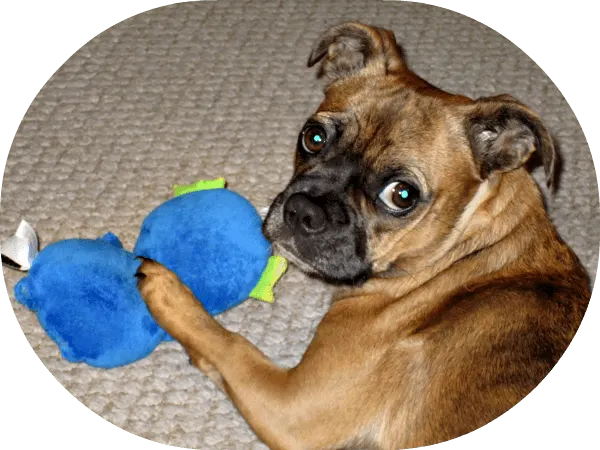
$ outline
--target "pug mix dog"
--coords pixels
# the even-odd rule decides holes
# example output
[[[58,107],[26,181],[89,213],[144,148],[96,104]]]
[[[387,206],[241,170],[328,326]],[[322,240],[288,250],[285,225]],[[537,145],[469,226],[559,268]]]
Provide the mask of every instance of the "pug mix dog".
[[[341,286],[301,362],[292,369],[279,368],[243,337],[224,329],[204,309],[177,277],[159,264],[146,260],[139,269],[139,288],[157,322],[186,348],[191,360],[228,394],[258,436],[272,449],[400,449],[437,443],[473,431],[507,411],[536,387],[558,361],[578,329],[590,298],[589,281],[578,259],[557,234],[545,211],[540,191],[524,165],[535,151],[542,160],[548,180],[552,180],[557,156],[550,136],[538,115],[508,95],[474,100],[442,91],[409,70],[392,32],[358,23],[346,23],[329,29],[318,41],[308,60],[309,67],[321,62],[319,74],[327,79],[325,98],[299,134],[293,179],[272,205],[263,229],[278,250],[305,272]]]

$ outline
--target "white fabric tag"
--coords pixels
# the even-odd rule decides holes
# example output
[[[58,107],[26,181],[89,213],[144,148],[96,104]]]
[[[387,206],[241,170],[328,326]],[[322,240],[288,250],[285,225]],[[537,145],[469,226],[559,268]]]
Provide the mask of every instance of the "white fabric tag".
[[[1,243],[0,248],[2,259],[2,264],[18,270],[25,271],[29,270],[33,261],[39,252],[38,247],[38,239],[35,231],[26,221],[22,220],[15,234]]]
[[[258,209],[258,213],[262,220],[264,221],[268,213],[270,207],[266,206],[268,207],[263,207]]]

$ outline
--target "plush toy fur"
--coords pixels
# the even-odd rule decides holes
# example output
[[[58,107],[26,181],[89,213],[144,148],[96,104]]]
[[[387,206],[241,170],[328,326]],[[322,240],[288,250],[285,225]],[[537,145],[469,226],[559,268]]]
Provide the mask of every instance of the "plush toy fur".
[[[43,249],[33,261],[29,274],[15,286],[16,299],[37,313],[41,326],[56,343],[67,360],[107,368],[127,364],[147,356],[161,341],[171,339],[153,320],[137,290],[137,280],[134,275],[140,264],[139,256],[156,260],[175,272],[200,300],[210,314],[217,314],[237,305],[249,297],[272,301],[274,284],[286,268],[286,261],[279,257],[270,257],[271,246],[261,233],[262,221],[252,205],[240,195],[223,188],[214,189],[216,183],[224,185],[223,179],[176,187],[176,195],[150,213],[144,221],[133,253],[124,250],[117,237],[111,233],[98,240],[74,239],[57,242]]]
[[[64,358],[72,362],[85,362],[93,366],[109,368],[130,363],[148,355],[167,335],[153,320],[137,290],[137,280],[134,275],[141,262],[130,252],[124,251],[116,235],[108,234],[101,239],[94,240],[80,239],[69,239],[49,245],[35,259],[28,275],[16,284],[15,293],[16,299],[35,312],[41,325],[58,346]]]
[[[270,244],[261,233],[262,220],[250,202],[240,195],[226,189],[217,189],[206,191],[193,192],[170,199],[150,213],[144,221],[134,251],[136,255],[156,260],[174,272],[196,295],[210,314],[214,315],[235,306],[247,298],[265,269],[271,252]]]

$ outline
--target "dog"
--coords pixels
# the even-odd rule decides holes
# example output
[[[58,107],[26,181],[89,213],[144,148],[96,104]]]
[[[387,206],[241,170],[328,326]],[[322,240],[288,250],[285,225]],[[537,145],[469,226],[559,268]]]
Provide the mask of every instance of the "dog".
[[[392,32],[350,21],[327,30],[316,43],[307,66],[319,65],[319,73],[326,81],[324,100],[299,134],[292,180],[270,207],[263,229],[275,249],[306,273],[338,285],[330,307],[300,363],[292,369],[280,369],[243,337],[227,330],[214,320],[175,275],[154,261],[145,260],[139,268],[139,289],[156,321],[185,348],[192,361],[226,393],[259,437],[272,449],[393,449],[417,447],[449,440],[479,428],[507,411],[536,387],[558,361],[578,329],[590,297],[589,280],[576,255],[564,244],[547,216],[539,189],[526,165],[534,151],[543,164],[548,182],[552,182],[557,161],[553,140],[538,115],[509,95],[473,99],[439,90],[409,69]]]

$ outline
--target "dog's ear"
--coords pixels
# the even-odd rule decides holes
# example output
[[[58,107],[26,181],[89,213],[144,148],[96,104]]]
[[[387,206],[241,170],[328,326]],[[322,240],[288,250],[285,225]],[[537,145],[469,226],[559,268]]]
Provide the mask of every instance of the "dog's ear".
[[[401,48],[397,44],[393,33],[388,30],[372,27],[356,22],[348,22],[333,27],[328,30],[319,38],[308,59],[308,67],[314,66],[317,62],[322,61],[318,74],[319,77],[324,76],[331,82],[357,73],[368,67],[376,72],[385,73],[405,69],[405,64]]]
[[[544,167],[548,186],[552,186],[557,158],[557,154],[551,136],[539,117],[532,111],[509,95],[503,95],[494,97],[482,98],[471,105],[465,121],[467,135],[476,161],[479,163],[481,174],[484,178],[494,171],[508,172],[522,166],[529,158],[534,151],[538,152]]]

